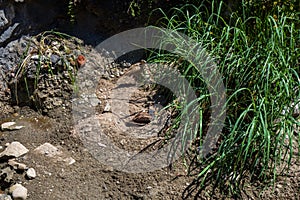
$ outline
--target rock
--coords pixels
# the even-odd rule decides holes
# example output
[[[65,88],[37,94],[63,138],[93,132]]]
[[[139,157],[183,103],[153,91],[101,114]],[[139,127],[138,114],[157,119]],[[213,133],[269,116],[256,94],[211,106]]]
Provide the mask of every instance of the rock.
[[[27,197],[27,189],[23,186],[20,184],[16,184],[14,185],[9,188],[9,192],[11,193],[14,200],[25,200]]]
[[[112,166],[108,166],[104,169],[102,170],[105,172],[113,172],[114,170]]]
[[[32,55],[31,58],[32,60],[39,61],[40,57],[40,55]]]
[[[19,25],[19,23],[15,23],[15,24],[6,29],[6,31],[2,33],[2,35],[0,37],[0,44],[8,40],[12,36],[14,31]]]
[[[4,130],[10,127],[11,126],[15,125],[17,123],[13,122],[6,122],[2,124],[1,125],[1,130]]]
[[[29,168],[26,172],[26,176],[28,179],[32,179],[36,178],[36,172],[34,168]]]
[[[58,148],[49,143],[44,143],[44,144],[36,148],[34,151],[39,153],[42,154],[47,155],[45,156],[53,157],[57,155],[60,155],[62,152],[58,150]]]
[[[7,157],[9,158],[10,157],[19,157],[27,153],[29,150],[19,142],[12,142],[12,143],[8,145],[6,149],[2,152],[0,154],[0,158],[3,159]]]
[[[57,64],[60,59],[60,56],[53,54],[50,56],[50,59],[53,64]]]
[[[71,165],[75,163],[77,161],[71,157],[67,157],[69,158],[65,158],[64,161],[66,163],[69,165]]]
[[[2,124],[1,125],[1,129],[2,131],[9,130],[18,130],[24,127],[25,126],[20,126],[15,123],[17,122],[6,122]]]
[[[101,104],[101,102],[96,95],[97,94],[93,94],[89,96],[88,96],[90,104],[94,107],[100,104]]]
[[[6,194],[0,194],[0,200],[12,200],[11,196]]]
[[[111,111],[111,107],[109,103],[108,101],[104,108],[103,112],[110,112]]]
[[[0,173],[1,180],[0,178],[1,187],[5,188],[10,186],[12,184],[13,180],[13,176],[15,172],[9,167],[5,167],[7,168],[2,169]]]
[[[10,159],[8,162],[8,165],[12,166],[14,169],[23,170],[25,170],[27,167],[25,164],[16,162],[14,159]]]
[[[4,10],[0,10],[0,29],[4,26],[9,23],[9,22],[5,15]]]

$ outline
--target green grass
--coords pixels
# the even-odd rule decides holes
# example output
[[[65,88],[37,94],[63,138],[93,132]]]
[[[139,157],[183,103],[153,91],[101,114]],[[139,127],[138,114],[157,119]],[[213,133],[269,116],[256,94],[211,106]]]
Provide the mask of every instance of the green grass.
[[[197,184],[198,190],[203,190],[208,182],[212,183],[216,186],[233,195],[238,195],[245,179],[262,183],[271,183],[282,171],[278,169],[288,169],[294,154],[294,147],[291,141],[297,141],[299,146],[299,133],[294,133],[294,126],[300,126],[299,121],[293,117],[293,109],[287,109],[294,102],[299,102],[300,96],[299,88],[300,82],[299,76],[300,72],[300,21],[299,14],[295,11],[288,11],[275,7],[265,12],[253,14],[250,4],[243,4],[238,12],[233,13],[229,19],[222,17],[224,10],[224,4],[212,1],[211,6],[207,7],[202,4],[200,6],[186,5],[180,8],[174,8],[172,14],[168,15],[162,12],[166,16],[159,22],[163,27],[183,33],[199,42],[218,64],[218,70],[223,76],[223,82],[226,88],[227,99],[226,104],[226,122],[216,152],[206,159],[197,156],[197,151],[194,152],[195,159],[189,163],[190,174],[197,172]],[[203,95],[208,94],[203,78],[192,63],[185,61],[180,63],[180,71],[189,81],[193,87]],[[199,108],[201,116],[199,120],[200,128],[197,133],[196,146],[201,147],[205,133],[205,115],[210,114],[207,105],[210,99],[199,96]],[[158,52],[152,59],[158,61],[167,61],[172,62],[179,58],[175,55],[164,52]],[[187,51],[174,42],[179,47],[178,51]]]

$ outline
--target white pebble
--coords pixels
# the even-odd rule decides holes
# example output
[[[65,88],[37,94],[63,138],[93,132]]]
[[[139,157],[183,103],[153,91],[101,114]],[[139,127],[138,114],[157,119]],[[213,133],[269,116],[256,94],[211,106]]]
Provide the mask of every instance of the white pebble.
[[[34,179],[36,176],[36,172],[34,168],[29,168],[26,172],[26,176],[30,179]]]
[[[20,184],[16,184],[12,186],[11,186],[9,190],[12,195],[13,199],[16,200],[25,200],[27,197],[27,189],[23,186]]]

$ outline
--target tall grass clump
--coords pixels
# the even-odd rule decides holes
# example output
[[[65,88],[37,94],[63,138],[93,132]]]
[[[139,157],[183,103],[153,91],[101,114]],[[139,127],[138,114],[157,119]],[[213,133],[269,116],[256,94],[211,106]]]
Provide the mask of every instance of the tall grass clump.
[[[198,6],[191,4],[178,8],[173,8],[172,12],[161,19],[160,24],[165,28],[174,30],[185,34],[197,41],[215,60],[218,65],[218,71],[222,74],[223,82],[226,88],[226,121],[215,151],[209,156],[204,158],[196,155],[198,151],[194,151],[195,158],[190,164],[190,173],[198,172],[195,182],[187,188],[186,194],[203,189],[207,183],[213,183],[217,187],[237,196],[244,180],[268,183],[275,180],[280,173],[289,168],[295,149],[299,147],[299,132],[295,132],[295,126],[299,126],[299,118],[294,111],[294,107],[300,101],[300,93],[299,89],[300,81],[300,22],[299,13],[292,9],[287,10],[277,6],[270,8],[260,7],[256,4],[248,3],[254,1],[244,1],[236,6],[238,9],[229,13],[223,1],[214,1],[210,3],[204,1]],[[195,91],[206,92],[203,78],[192,63],[183,61],[179,65],[179,69],[193,86]],[[198,132],[195,145],[201,147],[205,133],[204,126],[207,122],[205,117],[199,117],[201,126]],[[159,51],[155,58],[173,61],[179,58],[174,55]],[[202,97],[198,109],[203,110],[209,98],[205,102]],[[253,14],[253,7],[262,9],[257,12]],[[203,114],[209,114],[209,108]]]

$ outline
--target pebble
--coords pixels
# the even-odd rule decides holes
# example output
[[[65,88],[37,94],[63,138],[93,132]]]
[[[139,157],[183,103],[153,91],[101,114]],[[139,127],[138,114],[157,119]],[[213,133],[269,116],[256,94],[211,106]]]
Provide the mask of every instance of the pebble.
[[[13,113],[13,115],[12,113],[13,117],[18,117],[19,115],[19,113]]]
[[[7,157],[19,157],[27,153],[28,153],[29,150],[19,142],[15,141],[16,142],[13,142],[7,146],[7,147],[4,151],[0,153],[0,158]]]
[[[9,22],[6,17],[5,14],[4,10],[0,10],[0,28],[1,28],[7,24],[9,23]]]
[[[89,102],[93,107],[97,106],[97,105],[101,104],[101,102],[96,95],[97,94],[93,94],[88,96]]]
[[[9,188],[9,192],[11,193],[14,200],[25,200],[27,197],[27,189],[23,186],[20,184],[16,184],[14,185]]]
[[[7,129],[11,126],[15,125],[17,123],[13,122],[4,122],[6,123],[2,123],[1,126],[1,130],[3,130]]]
[[[75,163],[77,161],[71,157],[67,158],[65,158],[64,161],[66,163],[69,165],[71,165]]]
[[[0,194],[0,200],[12,200],[11,196],[4,194]]]
[[[54,54],[53,53],[50,57],[51,62],[54,64],[58,63],[59,59],[60,61],[60,56]]]
[[[0,36],[0,43],[2,43],[8,40],[13,35],[14,31],[19,25],[19,23],[15,23],[15,24],[7,28]]]
[[[104,169],[102,170],[105,172],[113,172],[114,170],[115,169],[111,166],[108,166]]]
[[[32,61],[33,60],[37,60],[37,62],[40,58],[40,56],[38,55],[35,55],[31,56]]]
[[[111,111],[111,107],[109,103],[108,101],[104,108],[104,112],[110,112]]]
[[[30,168],[26,171],[26,175],[28,179],[32,179],[36,178],[36,172],[34,168]]]
[[[41,154],[48,155],[46,156],[53,157],[57,155],[61,154],[61,151],[58,150],[58,148],[49,143],[43,143],[45,144],[41,145],[34,150],[35,151]]]
[[[20,126],[15,123],[17,122],[6,122],[1,124],[1,129],[2,131],[9,130],[18,130],[24,127],[25,126]]]
[[[16,172],[9,167],[7,167],[5,168],[0,170],[0,177],[2,177],[2,178],[1,182],[2,186],[7,184],[11,184],[12,180],[13,182],[13,177],[15,173]]]
[[[27,168],[27,166],[25,164],[16,162],[14,159],[10,159],[8,162],[8,166],[9,165],[15,169],[22,170],[26,170]]]

